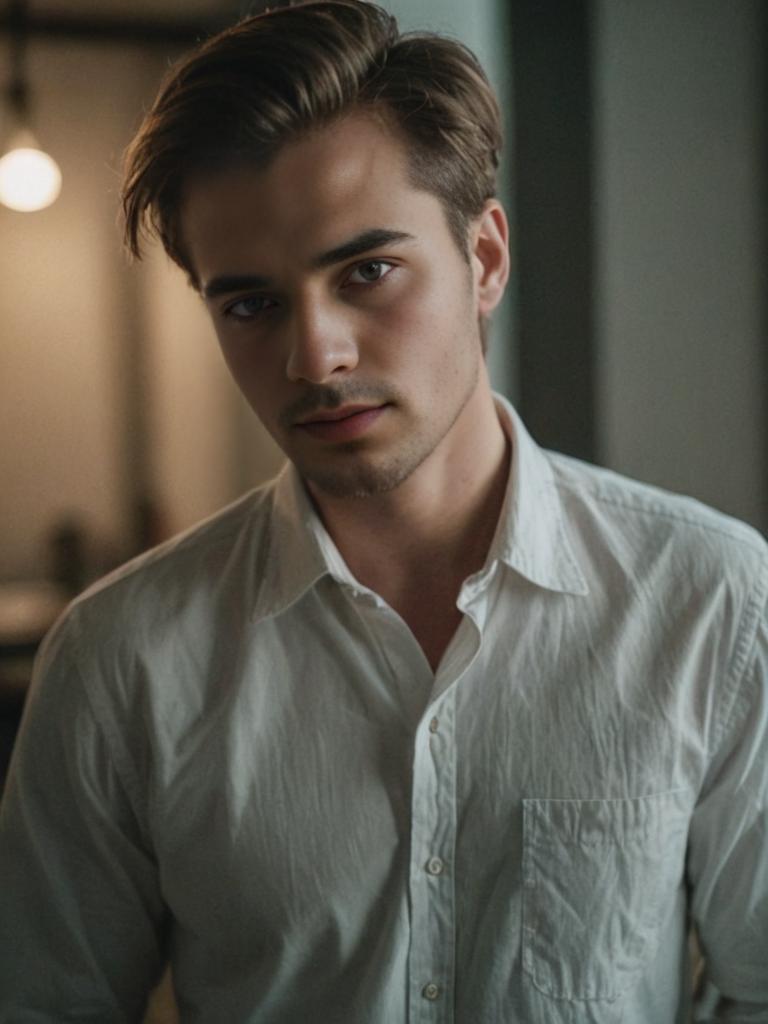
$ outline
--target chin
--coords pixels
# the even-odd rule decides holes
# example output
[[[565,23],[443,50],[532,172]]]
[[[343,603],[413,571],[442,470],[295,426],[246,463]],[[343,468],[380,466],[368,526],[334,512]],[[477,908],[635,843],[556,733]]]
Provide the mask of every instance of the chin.
[[[300,474],[320,493],[332,498],[362,499],[390,493],[407,480],[429,455],[429,451],[419,452],[412,451],[404,453],[398,458],[381,465],[359,463],[345,467],[303,467],[297,464]]]

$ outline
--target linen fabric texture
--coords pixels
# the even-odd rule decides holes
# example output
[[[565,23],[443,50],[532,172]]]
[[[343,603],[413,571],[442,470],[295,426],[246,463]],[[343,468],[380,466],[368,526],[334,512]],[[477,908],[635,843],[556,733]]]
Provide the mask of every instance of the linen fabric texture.
[[[768,1023],[768,550],[757,532],[703,506],[536,447],[510,405],[496,398],[513,450],[507,496],[486,565],[460,589],[461,623],[435,674],[402,618],[352,576],[324,529],[293,467],[209,520],[117,571],[78,599],[48,637],[39,659],[0,814],[0,1022],[136,1021],[168,957],[184,1024],[508,1024],[678,1024],[689,1021]],[[704,953],[704,968],[694,996],[687,936],[693,924]]]

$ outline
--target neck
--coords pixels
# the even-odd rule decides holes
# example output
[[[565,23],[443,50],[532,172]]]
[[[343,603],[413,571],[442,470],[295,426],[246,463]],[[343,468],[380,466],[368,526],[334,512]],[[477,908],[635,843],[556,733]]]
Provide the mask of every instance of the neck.
[[[509,465],[509,443],[499,422],[487,379],[470,401],[462,414],[462,421],[409,478],[388,493],[358,498],[332,498],[312,487],[311,492],[326,527],[352,573],[362,583],[379,594],[408,620],[407,610],[415,603],[424,604],[427,594],[435,607],[441,602],[446,610],[453,608],[463,580],[483,566],[493,537],[506,488]]]

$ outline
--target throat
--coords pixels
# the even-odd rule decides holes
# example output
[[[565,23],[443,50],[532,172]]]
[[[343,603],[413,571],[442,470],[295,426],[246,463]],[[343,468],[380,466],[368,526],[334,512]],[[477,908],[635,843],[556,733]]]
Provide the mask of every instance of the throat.
[[[442,659],[461,622],[462,614],[453,602],[441,609],[422,599],[417,608],[409,609],[396,609],[409,627],[422,650],[430,666],[434,675]]]
[[[421,648],[433,672],[436,672],[441,660],[461,622],[463,614],[457,606],[457,600],[466,574],[458,569],[440,571],[433,564],[430,568],[401,578],[400,585],[394,585],[391,579],[368,580],[368,584],[400,617],[408,627]]]
[[[315,494],[316,504],[326,528],[353,576],[383,599],[404,620],[419,643],[434,673],[463,618],[456,604],[465,579],[482,569],[487,559],[503,506],[512,456],[512,445],[495,418],[495,431],[488,431],[482,450],[491,460],[478,476],[471,471],[476,467],[452,464],[444,479],[431,479],[427,488],[422,481],[410,480],[395,492],[371,504],[361,501],[330,502]]]

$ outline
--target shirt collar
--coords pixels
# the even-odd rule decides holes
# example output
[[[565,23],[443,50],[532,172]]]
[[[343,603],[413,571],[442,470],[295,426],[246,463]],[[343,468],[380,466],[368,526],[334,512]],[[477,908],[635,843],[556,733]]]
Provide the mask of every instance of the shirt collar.
[[[502,426],[512,444],[511,470],[504,503],[488,561],[498,559],[534,584],[553,591],[585,596],[589,590],[568,537],[564,513],[550,460],[532,439],[512,405],[500,395],[495,395],[496,405]]]
[[[501,514],[483,575],[497,562],[502,562],[534,584],[553,591],[581,595],[588,594],[588,588],[567,536],[563,511],[549,460],[529,435],[516,411],[506,399],[496,394],[496,404],[501,423],[512,444],[511,470]],[[324,527],[294,466],[288,462],[273,483],[272,505],[266,565],[257,593],[255,615],[257,619],[276,615],[288,608],[323,577],[329,575],[342,584],[361,589]]]
[[[324,576],[329,575],[346,584],[359,587],[321,521],[295,467],[289,461],[272,483],[272,504],[268,533],[268,551],[263,574],[258,586],[254,615],[258,619],[274,616],[287,609]]]

